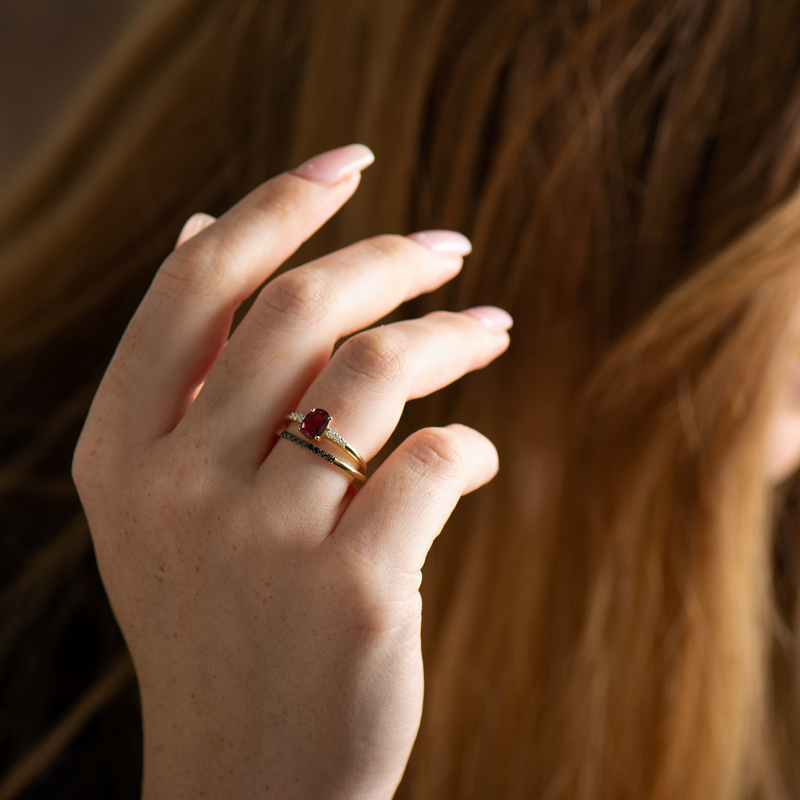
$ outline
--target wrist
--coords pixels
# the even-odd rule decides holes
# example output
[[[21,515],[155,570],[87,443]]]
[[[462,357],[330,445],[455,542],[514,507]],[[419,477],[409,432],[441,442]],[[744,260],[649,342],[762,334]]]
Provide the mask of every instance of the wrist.
[[[391,800],[403,773],[388,776],[352,768],[352,754],[340,752],[333,757],[330,743],[311,735],[293,735],[301,726],[289,720],[286,712],[262,719],[255,708],[241,714],[199,703],[191,712],[163,704],[153,713],[144,712],[144,754],[142,800],[173,800],[179,797],[202,797],[206,800],[235,800],[278,797],[282,800],[324,800],[328,798],[355,800]]]

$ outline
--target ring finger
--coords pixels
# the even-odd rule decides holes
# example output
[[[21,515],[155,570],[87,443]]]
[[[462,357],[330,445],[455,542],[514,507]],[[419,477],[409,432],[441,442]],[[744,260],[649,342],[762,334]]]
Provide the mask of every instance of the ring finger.
[[[343,344],[304,395],[297,410],[304,414],[314,408],[323,409],[331,415],[331,428],[361,453],[367,461],[381,449],[398,423],[405,403],[443,388],[469,372],[484,367],[508,347],[511,318],[501,309],[483,307],[459,313],[435,312],[420,319],[396,323],[358,333]],[[275,481],[282,483],[281,502],[307,515],[310,486],[315,517],[330,515],[333,524],[350,479],[344,472],[291,441],[280,440],[262,466],[258,480],[275,486]],[[334,455],[341,450],[321,439],[317,445]]]

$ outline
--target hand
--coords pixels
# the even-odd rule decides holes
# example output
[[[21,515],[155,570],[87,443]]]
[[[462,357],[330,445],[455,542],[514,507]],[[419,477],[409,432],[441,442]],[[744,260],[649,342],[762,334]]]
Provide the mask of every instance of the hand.
[[[485,437],[461,425],[413,433],[356,491],[344,472],[275,433],[287,413],[321,407],[333,416],[333,428],[369,459],[380,450],[397,424],[406,400],[429,394],[499,356],[509,343],[502,311],[483,308],[464,313],[441,313],[359,332],[411,297],[433,290],[457,275],[470,244],[456,235],[377,236],[275,277],[263,289],[225,347],[235,309],[353,194],[372,155],[362,146],[349,146],[323,155],[260,186],[220,219],[191,220],[200,230],[165,260],[123,337],[97,393],[75,453],[73,473],[91,528],[101,576],[134,661],[142,698],[145,752],[143,797],[390,798],[400,780],[420,722],[423,686],[420,646],[420,570],[427,552],[461,495],[491,480],[497,469],[496,450]],[[331,356],[336,341],[350,338]]]

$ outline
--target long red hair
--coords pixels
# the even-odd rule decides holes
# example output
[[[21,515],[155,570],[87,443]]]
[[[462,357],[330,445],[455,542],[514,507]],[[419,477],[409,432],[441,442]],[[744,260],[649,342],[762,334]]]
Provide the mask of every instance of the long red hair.
[[[800,697],[798,693],[797,479],[773,487],[766,478],[765,443],[776,405],[800,354],[797,309],[800,279],[800,6],[742,0],[495,1],[166,0],[150,5],[45,148],[6,196],[0,217],[0,413],[8,455],[0,479],[10,531],[0,641],[9,774],[0,798],[55,773],[89,794],[103,768],[91,757],[57,758],[77,741],[68,702],[54,697],[57,674],[67,674],[70,699],[105,673],[104,690],[83,706],[84,753],[99,753],[104,738],[137,757],[134,689],[115,659],[123,646],[107,608],[100,609],[88,534],[68,478],[71,449],[106,361],[186,217],[198,210],[218,214],[258,182],[327,148],[362,140],[378,155],[355,197],[297,256],[293,264],[372,234],[452,227],[471,236],[475,248],[456,283],[401,310],[402,314],[488,303],[506,306],[516,319],[512,348],[497,364],[408,409],[397,436],[423,425],[463,421],[487,433],[500,448],[501,473],[492,485],[465,499],[429,555],[422,592],[426,698],[420,735],[398,796],[412,798],[647,798],[787,800],[800,794]],[[88,666],[85,646],[62,664],[76,618],[97,634]]]

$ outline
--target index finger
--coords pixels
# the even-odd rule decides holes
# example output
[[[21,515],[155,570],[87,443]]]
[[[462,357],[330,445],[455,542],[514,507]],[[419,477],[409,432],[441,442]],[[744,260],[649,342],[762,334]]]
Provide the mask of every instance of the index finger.
[[[370,149],[358,143],[330,151],[309,160],[291,172],[282,174],[259,186],[215,222],[189,240],[165,260],[130,323],[105,374],[89,415],[103,418],[104,428],[125,437],[126,443],[135,447],[147,446],[171,431],[191,404],[194,388],[204,380],[226,342],[236,308],[352,196],[360,181],[360,172],[375,159]]]

